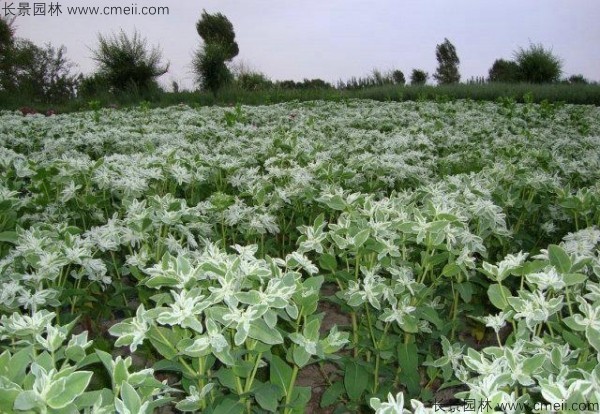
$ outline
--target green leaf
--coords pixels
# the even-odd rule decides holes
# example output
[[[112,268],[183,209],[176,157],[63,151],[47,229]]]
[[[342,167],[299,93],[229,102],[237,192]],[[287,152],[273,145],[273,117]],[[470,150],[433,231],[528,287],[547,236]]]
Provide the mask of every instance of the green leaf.
[[[365,368],[353,361],[347,361],[345,365],[344,384],[347,393],[350,398],[351,399],[356,401],[360,399],[363,393],[367,389],[369,375]]]
[[[14,231],[3,231],[5,232],[0,232],[0,242],[5,242],[13,244],[17,244],[18,238],[18,234]]]
[[[255,391],[255,397],[260,407],[270,412],[276,412],[279,404],[279,400],[283,394],[282,389],[277,385],[269,383],[266,383],[259,386]]]
[[[471,283],[469,282],[462,282],[464,283],[460,283],[456,284],[456,287],[461,297],[465,303],[470,303],[472,297],[473,291],[473,287]]]
[[[164,357],[171,360],[177,356],[176,344],[182,339],[172,330],[161,327],[153,326],[149,331],[149,339],[155,349]]]
[[[580,336],[573,333],[569,331],[566,330],[562,332],[562,335],[566,342],[570,345],[575,349],[587,349],[588,345]]]
[[[101,350],[96,349],[95,351],[101,361],[111,376],[112,377],[113,372],[112,363],[112,359],[111,355]]]
[[[445,265],[441,273],[445,276],[451,277],[457,275],[461,270],[459,265],[454,262],[452,262]]]
[[[549,245],[548,251],[550,262],[560,273],[567,273],[571,270],[572,264],[569,255],[558,245]]]
[[[272,384],[278,385],[281,389],[286,390],[289,385],[292,375],[292,369],[284,360],[277,356],[273,355],[270,362],[270,380]]]
[[[506,299],[512,295],[509,289],[499,284],[491,284],[488,289],[488,296],[492,304],[497,308],[501,310],[506,309],[509,305]]]
[[[564,317],[563,321],[570,329],[574,331],[581,332],[585,330],[585,326],[577,323],[574,317],[570,316],[565,318]]]
[[[223,368],[219,369],[215,375],[218,379],[221,384],[229,389],[233,392],[237,392],[236,381],[236,377],[232,369],[223,367]]]
[[[333,272],[337,269],[337,262],[336,257],[328,253],[324,253],[326,254],[321,255],[319,259],[319,264],[322,269],[327,270]]]
[[[283,338],[280,332],[276,329],[271,329],[262,319],[258,319],[252,322],[248,335],[248,336],[252,338],[260,341],[269,345],[275,345],[280,344],[284,342]]]
[[[18,384],[22,382],[26,374],[26,370],[28,366],[31,361],[31,357],[32,347],[26,347],[13,355],[10,359],[10,361],[7,365],[8,372],[4,374],[8,379]]]
[[[19,394],[16,399],[14,403],[14,409],[23,411],[27,411],[32,409],[36,407],[43,407],[45,404],[37,394],[33,391],[24,391]]]
[[[345,203],[340,195],[335,195],[330,199],[324,202],[330,208],[334,210],[344,210],[345,206]]]
[[[420,390],[420,374],[418,368],[418,349],[415,343],[403,343],[398,346],[398,362],[401,369],[399,378],[401,383],[406,386],[410,395],[417,396]]]
[[[302,387],[296,386],[292,393],[292,397],[290,405],[292,408],[292,414],[306,414],[306,404],[310,401],[311,395],[311,387]]]
[[[295,364],[302,368],[307,364],[309,360],[311,355],[307,352],[301,347],[297,345],[294,349],[293,354],[293,359]]]
[[[418,333],[419,329],[418,326],[418,321],[416,317],[412,315],[408,314],[410,315],[405,315],[402,322],[400,326],[405,332],[410,333]]]
[[[9,413],[13,412],[13,406],[15,405],[15,401],[20,394],[22,394],[22,390],[15,383],[13,388],[0,388],[0,412],[5,413]],[[2,384],[3,387],[7,387],[8,384]]]
[[[585,334],[586,332],[586,337],[591,345],[596,349],[596,352],[600,352],[600,331],[588,326],[586,329]]]
[[[213,409],[212,414],[240,414],[245,412],[245,406],[240,402],[236,400],[230,399],[226,399],[223,401]]]
[[[66,377],[63,386],[60,380],[52,384],[48,392],[50,397],[47,401],[48,406],[55,409],[60,409],[65,407],[71,403],[80,395],[85,391],[92,377],[92,372],[84,371],[78,371],[80,372],[75,372]],[[55,383],[57,389],[54,390]],[[64,391],[61,390],[64,386]]]
[[[183,372],[183,367],[179,362],[166,360],[159,360],[154,364],[152,368],[156,371],[164,371],[179,372]]]
[[[535,371],[543,365],[547,358],[545,354],[539,354],[526,359],[523,363],[523,372],[528,375],[535,374]]]
[[[123,382],[121,389],[121,397],[124,404],[129,410],[132,413],[139,413],[142,403],[140,398],[138,394],[132,386],[128,382]]]
[[[81,411],[85,408],[93,406],[100,398],[107,402],[112,401],[114,398],[112,391],[105,388],[106,389],[85,392],[79,396],[75,400],[75,404],[77,408]]]
[[[370,229],[368,228],[364,229],[359,232],[353,237],[354,247],[358,249],[359,248],[368,240],[370,233]]]
[[[588,278],[585,274],[577,273],[566,273],[564,274],[563,275],[563,282],[564,280],[566,286],[571,286],[579,284],[585,282]]]
[[[321,398],[320,405],[323,408],[327,407],[335,403],[344,392],[345,388],[343,383],[339,381],[336,381],[323,393]]]

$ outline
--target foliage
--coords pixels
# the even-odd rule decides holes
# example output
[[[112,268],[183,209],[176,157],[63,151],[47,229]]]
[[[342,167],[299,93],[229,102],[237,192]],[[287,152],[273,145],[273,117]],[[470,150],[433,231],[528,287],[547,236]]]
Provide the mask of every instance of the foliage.
[[[411,85],[422,85],[426,83],[429,76],[427,72],[423,70],[417,69],[413,69],[411,73],[410,81],[411,79]]]
[[[0,56],[4,56],[11,47],[14,41],[14,29],[12,26],[14,19],[11,20],[6,17],[0,17]]]
[[[562,72],[562,62],[560,58],[554,55],[550,49],[546,49],[542,44],[530,44],[528,49],[519,48],[514,54],[514,61],[518,64],[520,72],[520,76],[523,81],[534,83],[550,83],[558,81]]]
[[[79,97],[89,98],[99,96],[106,92],[110,89],[110,85],[108,80],[104,76],[99,73],[94,73],[94,74],[82,77],[79,84],[77,93]]]
[[[588,79],[587,79],[581,74],[574,74],[569,77],[566,81],[570,84],[581,84],[585,85],[590,83]]]
[[[236,79],[237,83],[241,89],[250,91],[255,90],[267,89],[273,87],[273,83],[263,73],[257,72],[247,72],[239,75]]]
[[[93,58],[98,64],[100,77],[104,78],[115,91],[125,91],[132,88],[138,90],[145,91],[155,86],[157,77],[164,75],[168,70],[169,64],[163,66],[161,62],[162,58],[159,48],[155,47],[150,50],[147,44],[147,40],[142,38],[140,33],[136,31],[130,37],[122,30],[117,34],[109,36],[98,35],[98,44],[93,52]]]
[[[509,61],[502,59],[497,59],[493,64],[489,71],[488,80],[491,82],[497,82],[510,83],[519,82],[521,79],[520,67],[517,63],[513,61]]]
[[[446,38],[445,38],[443,43],[436,45],[436,58],[438,62],[438,66],[433,76],[439,84],[447,84],[458,83],[460,80],[460,75],[458,70],[458,66],[460,62],[453,44]]]
[[[17,39],[9,52],[10,60],[7,68],[2,77],[3,88],[14,93],[17,91],[21,94],[37,101],[48,102],[63,102],[75,96],[75,92],[79,79],[78,75],[73,75],[71,71],[74,65],[66,58],[66,49],[63,45],[58,49],[49,44],[42,48],[27,40]]]
[[[219,44],[206,44],[196,52],[193,63],[197,77],[197,80],[202,90],[210,91],[215,95],[222,86],[230,82],[233,78],[225,63],[226,53]]]
[[[393,79],[395,84],[400,85],[404,85],[406,82],[404,74],[402,71],[397,69],[397,70],[392,71],[391,75]]]
[[[233,79],[233,78],[225,62],[231,61],[239,52],[239,48],[235,40],[235,35],[232,24],[225,16],[220,13],[212,15],[208,13],[204,9],[201,19],[197,22],[196,27],[198,33],[203,40],[204,44],[195,54],[193,64],[194,70],[196,74],[198,84],[205,90],[210,90],[215,96],[219,89]]]
[[[405,81],[404,75],[401,70],[397,70],[386,72],[382,72],[375,68],[370,75],[365,77],[353,77],[344,82],[344,81],[338,82],[338,89],[354,90],[388,85],[404,85]]]
[[[196,24],[197,31],[205,44],[213,44],[220,45],[222,50],[224,61],[229,61],[239,54],[239,47],[235,40],[235,34],[232,23],[228,19],[227,17],[220,13],[210,14],[203,10],[201,18]]]
[[[0,412],[150,413],[163,404],[183,412],[306,412],[312,389],[302,385],[308,372],[321,372],[326,390],[318,404],[331,410],[361,412],[369,405],[379,413],[403,413],[408,400],[413,413],[430,413],[432,402],[445,392],[478,403],[489,399],[491,413],[505,403],[598,402],[600,331],[597,321],[600,296],[600,159],[599,152],[600,114],[599,108],[543,102],[536,105],[528,94],[522,104],[506,97],[495,103],[447,100],[380,103],[366,100],[295,102],[265,107],[193,108],[182,105],[154,110],[147,101],[126,110],[103,109],[98,101],[87,102],[88,111],[52,118],[9,112],[0,113],[0,275]]]

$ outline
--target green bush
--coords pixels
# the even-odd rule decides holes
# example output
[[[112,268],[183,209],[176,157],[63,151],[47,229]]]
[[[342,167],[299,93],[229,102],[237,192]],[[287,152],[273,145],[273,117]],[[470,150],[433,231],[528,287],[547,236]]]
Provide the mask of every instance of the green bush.
[[[168,71],[169,64],[161,65],[162,56],[158,46],[150,50],[147,45],[147,40],[142,38],[136,30],[130,38],[122,29],[120,34],[109,37],[98,35],[98,46],[93,52],[93,59],[99,64],[99,75],[106,80],[111,87],[116,91],[138,90],[142,91],[156,87],[156,79]]]
[[[518,65],[521,79],[526,82],[535,83],[550,83],[558,81],[562,72],[562,63],[561,59],[553,54],[551,50],[545,48],[540,44],[531,44],[528,49],[521,48],[515,52],[515,61]]]

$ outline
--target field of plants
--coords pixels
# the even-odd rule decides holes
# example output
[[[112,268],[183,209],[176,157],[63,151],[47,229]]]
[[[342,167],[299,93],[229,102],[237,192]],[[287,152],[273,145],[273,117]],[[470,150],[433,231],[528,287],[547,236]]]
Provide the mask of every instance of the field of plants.
[[[502,100],[498,102],[377,102],[364,100],[296,102],[267,106],[207,107],[195,109],[182,105],[165,108],[101,109],[50,117],[0,112],[0,413],[286,413],[434,413],[438,402],[472,401],[480,412],[526,413],[547,402],[596,406],[576,411],[597,413],[600,393],[600,109],[596,107]]]

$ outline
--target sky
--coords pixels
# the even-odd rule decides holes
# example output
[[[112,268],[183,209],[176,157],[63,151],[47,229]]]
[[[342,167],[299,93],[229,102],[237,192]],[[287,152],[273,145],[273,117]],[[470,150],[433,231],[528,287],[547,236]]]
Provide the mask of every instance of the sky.
[[[368,75],[375,69],[382,71],[401,69],[408,78],[413,68],[423,69],[432,74],[436,69],[435,46],[448,38],[454,45],[460,59],[460,72],[464,81],[477,76],[486,76],[493,62],[499,58],[510,59],[519,47],[527,48],[531,43],[541,43],[563,60],[563,77],[581,73],[588,79],[600,81],[600,1],[596,0],[324,0],[113,0],[85,1],[65,0],[46,1],[46,15],[33,15],[34,4],[44,0],[30,1],[30,16],[16,17],[16,35],[40,44],[66,45],[68,58],[77,64],[77,70],[87,74],[92,73],[96,67],[91,51],[97,43],[98,34],[109,35],[122,29],[128,33],[138,30],[151,44],[160,46],[165,61],[170,63],[169,72],[159,79],[164,86],[176,81],[183,88],[194,88],[194,77],[191,65],[194,51],[202,44],[194,25],[204,9],[210,13],[222,12],[232,22],[240,51],[234,61],[266,74],[272,80],[319,78],[334,83],[341,79]],[[141,14],[142,7],[168,7],[168,15],[95,15],[69,14],[68,7],[99,6],[101,11],[110,6],[133,7]],[[6,15],[5,6],[13,5],[16,14],[20,0],[10,1],[0,0],[0,15]],[[49,15],[50,3],[59,5],[60,13]]]

